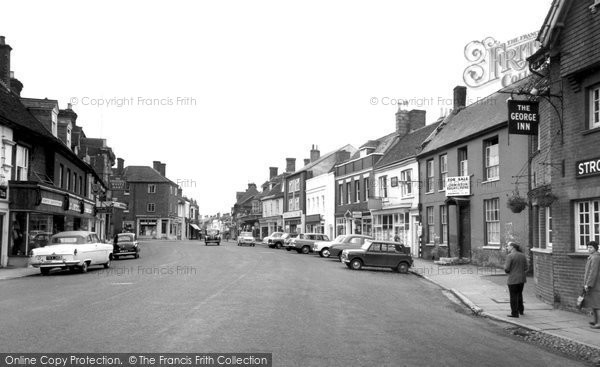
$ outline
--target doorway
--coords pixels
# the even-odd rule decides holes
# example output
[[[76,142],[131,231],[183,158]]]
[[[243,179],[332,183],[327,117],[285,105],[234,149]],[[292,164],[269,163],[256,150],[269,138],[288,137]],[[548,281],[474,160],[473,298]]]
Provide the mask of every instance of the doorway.
[[[470,216],[470,206],[466,205],[458,205],[459,214],[458,227],[459,232],[458,236],[459,242],[459,256],[462,258],[471,258],[471,244],[470,239],[471,239]]]

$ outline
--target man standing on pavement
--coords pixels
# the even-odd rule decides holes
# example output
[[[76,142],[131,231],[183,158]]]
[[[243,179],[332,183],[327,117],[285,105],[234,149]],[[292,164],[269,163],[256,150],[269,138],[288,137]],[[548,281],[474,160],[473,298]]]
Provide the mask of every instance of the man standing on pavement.
[[[508,275],[508,279],[507,281],[510,297],[511,314],[507,316],[517,318],[524,313],[523,297],[522,292],[526,281],[527,263],[527,258],[522,252],[519,244],[509,241],[507,245],[509,253],[506,259],[504,270]]]
[[[584,278],[584,289],[587,294],[586,294],[584,303],[586,307],[591,308],[593,311],[594,321],[590,322],[592,328],[596,329],[600,329],[600,254],[598,251],[599,244],[595,241],[591,241],[586,245],[590,254],[586,263]]]

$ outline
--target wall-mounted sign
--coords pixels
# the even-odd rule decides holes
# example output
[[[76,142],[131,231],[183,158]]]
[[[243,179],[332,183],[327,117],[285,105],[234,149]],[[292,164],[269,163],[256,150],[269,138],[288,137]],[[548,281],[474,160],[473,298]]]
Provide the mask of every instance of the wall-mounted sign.
[[[538,110],[539,104],[535,101],[531,101],[507,100],[508,110],[508,114],[509,134],[536,135],[538,130],[539,116]]]
[[[63,205],[63,201],[51,199],[49,198],[42,198],[41,200],[41,204],[49,205],[53,206],[62,207]]]
[[[471,194],[470,189],[470,176],[457,176],[455,177],[446,177],[446,196],[467,196]]]
[[[355,212],[352,212],[352,217],[355,218],[362,218],[362,212],[357,211],[353,211]]]
[[[284,212],[282,218],[285,219],[299,217],[302,215],[302,211],[300,210],[296,210],[298,211]]]
[[[600,156],[599,158],[588,159],[586,160],[576,162],[576,178],[598,175],[600,175]]]

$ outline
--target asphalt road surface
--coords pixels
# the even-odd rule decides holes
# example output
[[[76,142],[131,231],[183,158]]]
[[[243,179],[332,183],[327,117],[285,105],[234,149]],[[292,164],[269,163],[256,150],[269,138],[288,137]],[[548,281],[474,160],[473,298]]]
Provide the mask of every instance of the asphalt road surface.
[[[574,361],[528,344],[509,334],[501,325],[473,316],[444,296],[438,287],[412,274],[398,274],[386,269],[353,271],[334,260],[264,247],[239,247],[233,242],[208,247],[199,241],[156,241],[142,243],[141,259],[115,260],[110,269],[91,268],[87,274],[61,272],[0,281],[0,352],[10,353],[39,352],[102,353],[125,352],[181,352],[194,353],[227,352],[273,353],[273,366],[561,366],[578,365]]]

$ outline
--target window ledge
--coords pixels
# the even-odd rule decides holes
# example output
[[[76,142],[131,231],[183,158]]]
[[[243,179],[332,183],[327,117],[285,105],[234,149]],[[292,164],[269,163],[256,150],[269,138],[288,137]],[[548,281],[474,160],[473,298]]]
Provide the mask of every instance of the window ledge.
[[[552,255],[552,252],[553,254],[551,247],[550,249],[546,248],[531,248],[530,251],[534,253],[536,253]]]
[[[500,250],[501,246],[499,245],[488,245],[486,246],[482,246],[481,248],[485,250]]]
[[[492,183],[492,182],[496,182],[500,180],[499,178],[495,178],[495,179],[488,180],[481,182],[481,184]]]
[[[582,131],[582,135],[587,135],[600,132],[600,127],[595,127],[597,128],[594,128]]]
[[[589,253],[585,252],[574,252],[570,253],[567,253],[567,256],[575,258],[585,258],[589,257]]]
[[[433,247],[436,245],[433,243],[426,243],[425,246],[428,247]]]
[[[427,191],[429,192],[425,192],[425,194],[433,194],[436,192],[432,191]]]

